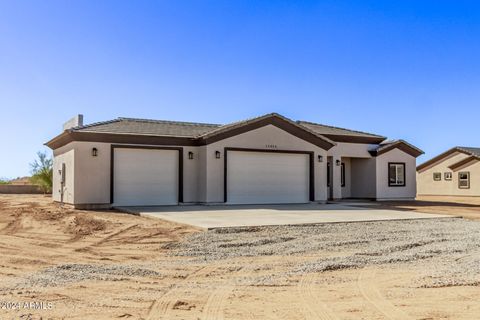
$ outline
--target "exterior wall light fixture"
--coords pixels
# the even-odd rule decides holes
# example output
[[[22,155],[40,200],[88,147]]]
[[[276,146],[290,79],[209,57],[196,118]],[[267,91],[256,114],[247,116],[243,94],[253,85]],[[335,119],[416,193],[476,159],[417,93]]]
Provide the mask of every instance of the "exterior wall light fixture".
[[[220,159],[221,155],[220,151],[215,151],[215,157],[216,159]]]
[[[341,161],[337,159],[336,162],[336,166],[340,166],[341,162]]]
[[[318,162],[323,162],[323,156],[322,155],[318,155]]]
[[[94,147],[93,149],[92,147],[92,155],[93,157],[97,157],[98,155],[98,149]]]
[[[193,152],[189,151],[188,154],[188,159],[190,159],[190,160],[194,158],[194,156]]]

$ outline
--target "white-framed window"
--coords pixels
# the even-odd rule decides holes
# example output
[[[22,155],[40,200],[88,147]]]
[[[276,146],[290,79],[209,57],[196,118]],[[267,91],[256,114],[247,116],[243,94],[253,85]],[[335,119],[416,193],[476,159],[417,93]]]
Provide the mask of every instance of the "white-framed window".
[[[433,175],[433,180],[436,181],[441,181],[442,174],[439,172],[434,172]]]
[[[444,180],[448,181],[452,180],[452,172],[444,172]]]
[[[470,187],[470,172],[459,172],[458,175],[458,185],[459,189],[469,189]]]
[[[388,185],[391,187],[402,187],[406,185],[405,170],[405,163],[388,163]]]

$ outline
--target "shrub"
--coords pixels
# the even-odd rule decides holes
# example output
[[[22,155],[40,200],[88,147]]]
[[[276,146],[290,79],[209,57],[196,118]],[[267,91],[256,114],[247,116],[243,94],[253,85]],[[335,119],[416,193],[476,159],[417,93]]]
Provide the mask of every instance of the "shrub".
[[[52,189],[53,171],[53,162],[52,158],[48,156],[46,152],[38,152],[37,155],[38,159],[35,159],[33,163],[30,164],[31,168],[32,177],[31,178],[31,182],[36,185],[40,187],[44,193],[51,193]]]

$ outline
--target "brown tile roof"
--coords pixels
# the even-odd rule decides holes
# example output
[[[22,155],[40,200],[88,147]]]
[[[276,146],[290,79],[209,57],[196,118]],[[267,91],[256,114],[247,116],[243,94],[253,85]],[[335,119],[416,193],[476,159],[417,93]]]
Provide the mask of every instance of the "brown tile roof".
[[[465,151],[473,156],[475,156],[480,157],[480,148],[468,147],[462,147],[460,146],[455,148]]]
[[[208,138],[216,135],[225,132],[249,125],[264,120],[272,118],[276,118],[282,121],[291,125],[291,126],[307,132],[333,145],[335,145],[335,143],[329,139],[315,131],[307,127],[301,125],[297,122],[291,120],[277,113],[271,113],[265,115],[236,122],[224,125],[219,127],[200,136],[202,138],[208,139]]]
[[[342,142],[351,142],[352,138],[356,138],[360,142],[380,143],[386,139],[386,137],[379,135],[360,131],[343,128],[316,123],[305,121],[297,121],[297,123],[314,131],[335,141]]]
[[[480,158],[480,148],[470,147],[466,147],[456,146],[425,162],[417,166],[417,171],[421,171],[443,159],[456,152],[464,153],[465,154],[476,157]]]
[[[370,133],[354,130],[343,128],[316,123],[304,121],[297,121],[297,123],[310,128],[318,133],[327,135],[329,134],[338,135],[361,136],[376,137],[385,139],[385,137],[378,135]]]
[[[273,124],[286,131],[327,150],[334,146],[336,142],[344,142],[378,144],[387,139],[379,135],[304,121],[293,121],[275,112],[258,117],[224,125],[215,124],[172,121],[129,118],[119,118],[108,121],[98,122],[69,129],[45,144],[53,149],[72,141],[89,141],[94,138],[99,141],[103,139],[100,135],[118,143],[128,140],[137,141],[148,139],[148,143],[159,143],[171,138],[171,143],[182,141],[190,145],[210,143],[266,125]],[[92,134],[97,134],[95,138]]]
[[[401,150],[410,155],[414,157],[417,157],[425,153],[420,149],[407,142],[404,140],[394,140],[392,141],[387,141],[381,144],[374,149],[370,151],[371,154],[377,156],[387,152],[396,148]]]
[[[145,119],[129,118],[121,117],[113,120],[98,122],[87,125],[72,128],[72,131],[87,132],[129,134],[152,135],[170,136],[191,137],[208,137],[227,130],[247,124],[260,119],[274,115],[297,126],[301,126],[316,135],[331,136],[339,135],[353,137],[365,137],[376,138],[384,140],[385,137],[378,135],[359,131],[336,127],[303,121],[293,121],[278,114],[273,113],[262,116],[223,125],[217,124],[200,123],[173,121]]]
[[[77,127],[71,129],[72,131],[83,132],[108,133],[144,135],[166,136],[187,137],[195,137],[220,127],[220,125],[216,124],[198,123],[158,120],[127,118],[118,118],[113,120],[95,123]]]
[[[473,156],[469,156],[464,159],[449,166],[449,167],[451,170],[456,171],[457,169],[465,167],[477,162],[480,161],[480,156],[472,155]]]

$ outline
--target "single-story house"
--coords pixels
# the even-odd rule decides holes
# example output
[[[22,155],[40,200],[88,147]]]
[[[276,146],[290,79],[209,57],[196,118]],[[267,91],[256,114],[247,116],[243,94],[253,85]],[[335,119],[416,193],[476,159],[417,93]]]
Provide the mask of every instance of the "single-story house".
[[[64,131],[45,144],[54,151],[53,200],[72,204],[78,208],[99,208],[117,206],[141,206],[191,204],[265,204],[325,202],[329,199],[356,198],[366,198],[379,200],[392,199],[413,199],[416,195],[416,158],[424,152],[403,140],[386,142],[384,136],[303,121],[294,121],[275,113],[224,125],[215,124],[124,118],[84,125],[82,115],[75,117],[64,125]]]
[[[480,196],[480,148],[466,147],[454,147],[422,164],[417,167],[418,195],[424,195],[455,196]]]

